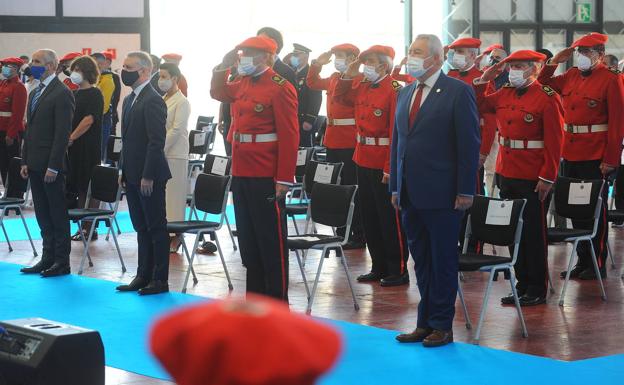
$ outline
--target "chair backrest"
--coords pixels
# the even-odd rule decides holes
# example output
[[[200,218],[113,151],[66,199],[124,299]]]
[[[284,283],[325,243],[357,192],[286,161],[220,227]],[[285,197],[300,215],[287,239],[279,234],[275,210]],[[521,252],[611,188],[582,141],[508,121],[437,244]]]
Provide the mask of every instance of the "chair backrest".
[[[315,149],[312,147],[300,147],[298,150],[297,157],[295,173],[295,178],[301,178],[305,175],[307,163],[312,159]]]
[[[228,196],[232,176],[228,175],[223,176],[208,174],[200,174],[197,179],[193,196],[193,201],[192,206],[200,211],[211,214],[223,215],[225,212]]]
[[[212,154],[207,154],[204,163],[203,168],[203,172],[207,174],[218,175],[222,176],[227,175],[231,175],[231,157],[214,155]]]
[[[21,168],[21,163],[22,159],[17,157],[13,157],[10,161],[7,177],[7,184],[5,187],[5,197],[10,198],[22,198],[24,193],[28,190],[28,180],[22,178],[20,174]],[[16,196],[9,196],[9,194],[14,195]]]
[[[214,116],[198,116],[196,126],[196,130],[201,131],[203,131],[205,126],[212,124],[214,120]]]
[[[118,136],[114,136],[110,135],[108,139],[107,146],[107,156],[111,161],[118,162],[120,158],[122,149],[122,138]]]
[[[498,246],[509,246],[520,241],[523,211],[526,203],[525,199],[506,200],[478,195],[474,197],[472,208],[470,208],[468,224],[466,231],[465,238],[469,239],[471,235],[474,239]],[[466,248],[469,242],[463,242]]]
[[[210,133],[208,132],[197,130],[191,130],[189,133],[189,155],[197,155],[202,156],[207,153],[210,137]]]
[[[118,168],[99,165],[93,168],[89,188],[89,193],[91,198],[110,203],[114,203],[118,201],[120,196],[120,187],[118,182],[119,172]]]
[[[315,183],[311,195],[310,211],[311,219],[316,223],[333,227],[347,227],[345,235],[348,233],[355,205],[354,199],[357,189],[357,185],[344,185]]]
[[[322,162],[311,160],[307,163],[304,179],[304,189],[307,195],[310,196],[316,183],[334,184],[340,184],[340,177],[343,165],[342,161],[338,163]]]
[[[558,177],[554,187],[555,210],[558,215],[566,218],[578,220],[596,220],[599,216],[599,208],[598,203],[601,202],[601,194],[605,184],[603,180],[583,180],[564,177]]]

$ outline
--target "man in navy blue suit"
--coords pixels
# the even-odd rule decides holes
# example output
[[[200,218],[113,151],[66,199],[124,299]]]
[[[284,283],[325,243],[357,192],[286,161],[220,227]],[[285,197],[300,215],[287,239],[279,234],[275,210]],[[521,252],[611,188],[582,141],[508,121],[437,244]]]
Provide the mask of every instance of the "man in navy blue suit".
[[[167,230],[165,195],[166,184],[171,175],[164,153],[167,109],[163,99],[150,84],[152,65],[151,59],[146,52],[130,52],[124,61],[121,78],[124,85],[131,87],[133,91],[124,99],[122,109],[122,137],[123,143],[121,159],[121,182],[125,185],[129,211],[133,226],[137,233],[138,253],[138,264],[137,275],[130,284],[118,286],[118,291],[137,291],[142,295],[163,293],[168,291],[169,248],[169,236]]]
[[[452,324],[454,316],[458,274],[457,236],[463,211],[471,207],[475,190],[480,144],[479,121],[475,95],[471,86],[446,76],[441,72],[444,56],[441,41],[434,35],[419,35],[410,47],[407,66],[410,75],[418,80],[399,91],[392,143],[390,187],[393,205],[401,208],[404,226],[408,239],[409,248],[414,259],[417,281],[421,299],[418,310],[417,328],[413,332],[396,336],[399,342],[422,342],[427,348],[445,345],[453,341]]]

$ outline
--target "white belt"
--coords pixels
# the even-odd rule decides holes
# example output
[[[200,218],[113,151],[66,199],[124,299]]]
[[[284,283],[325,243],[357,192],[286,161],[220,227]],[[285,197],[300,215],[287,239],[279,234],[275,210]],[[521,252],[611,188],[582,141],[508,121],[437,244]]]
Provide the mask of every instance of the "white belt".
[[[246,134],[234,133],[234,140],[240,143],[258,143],[275,142],[279,139],[276,133],[260,134]]]
[[[354,118],[344,118],[342,119],[331,119],[330,121],[330,125],[339,126],[344,126],[355,125],[356,123]]]
[[[608,124],[586,125],[578,125],[566,124],[566,132],[574,134],[591,133],[600,132],[604,132],[608,131]]]
[[[390,138],[385,138],[365,137],[361,136],[357,133],[357,142],[361,144],[367,145],[388,146],[390,145]]]
[[[0,112],[0,117],[10,117],[12,116],[12,112]]]
[[[530,140],[516,140],[505,138],[499,136],[499,144],[505,147],[513,149],[540,149],[544,148],[544,141]]]

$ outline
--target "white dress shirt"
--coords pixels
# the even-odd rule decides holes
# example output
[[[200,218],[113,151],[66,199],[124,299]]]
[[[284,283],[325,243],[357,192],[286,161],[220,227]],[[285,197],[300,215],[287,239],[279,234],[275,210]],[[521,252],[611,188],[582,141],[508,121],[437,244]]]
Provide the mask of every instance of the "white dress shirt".
[[[441,69],[433,74],[422,83],[424,84],[421,101],[419,108],[423,104],[427,97],[429,93],[437,81],[441,73]],[[416,89],[412,96],[410,104],[410,113],[414,104],[418,90]],[[418,81],[417,80],[416,84],[417,88],[422,82]]]

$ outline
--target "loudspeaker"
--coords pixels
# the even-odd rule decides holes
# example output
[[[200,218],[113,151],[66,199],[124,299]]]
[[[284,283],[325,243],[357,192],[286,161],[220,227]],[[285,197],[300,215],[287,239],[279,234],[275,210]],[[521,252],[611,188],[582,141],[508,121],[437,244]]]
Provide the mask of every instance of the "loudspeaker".
[[[0,385],[104,385],[105,375],[104,349],[99,332],[39,318],[29,318],[9,321],[0,321]]]

